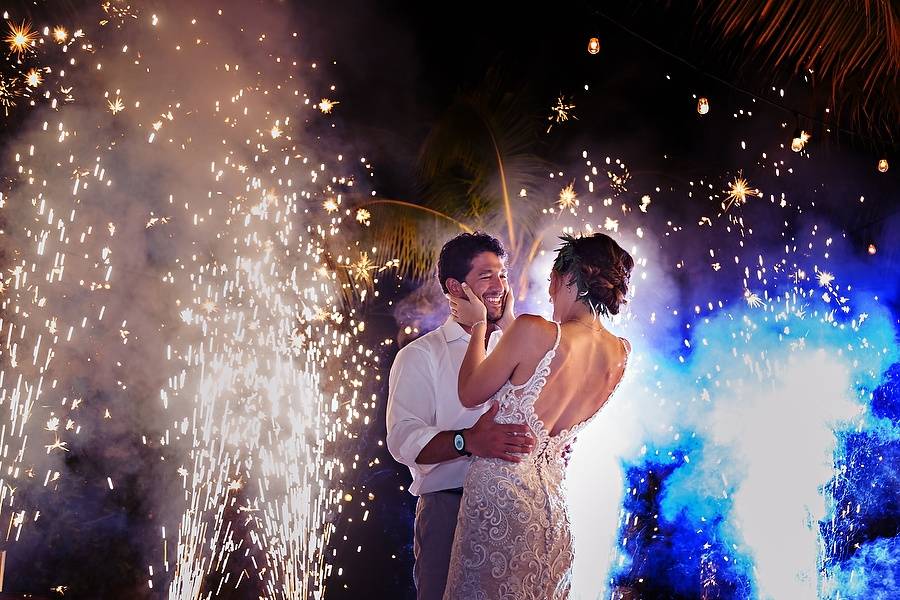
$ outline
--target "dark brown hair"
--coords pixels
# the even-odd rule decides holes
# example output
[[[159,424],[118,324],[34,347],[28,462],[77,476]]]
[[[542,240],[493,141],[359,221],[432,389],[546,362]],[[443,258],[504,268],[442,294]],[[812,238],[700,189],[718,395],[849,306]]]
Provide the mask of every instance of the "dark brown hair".
[[[601,233],[597,233],[585,237],[561,236],[563,243],[557,250],[557,256],[552,269],[567,280],[567,285],[576,285],[578,299],[588,305],[593,311],[606,316],[618,314],[622,304],[627,302],[626,297],[634,262],[633,258],[613,238]]]
[[[506,252],[502,244],[497,238],[482,232],[461,233],[444,244],[440,252],[438,263],[438,278],[444,293],[448,292],[446,285],[447,278],[453,278],[461,282],[465,280],[472,267],[472,260],[478,255],[484,252],[492,252],[502,259],[506,257]]]

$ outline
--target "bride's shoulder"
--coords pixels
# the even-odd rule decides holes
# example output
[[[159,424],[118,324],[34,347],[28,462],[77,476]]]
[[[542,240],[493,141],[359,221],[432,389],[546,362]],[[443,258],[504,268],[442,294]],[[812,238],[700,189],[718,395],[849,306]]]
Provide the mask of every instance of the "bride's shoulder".
[[[513,326],[518,330],[520,334],[527,335],[533,335],[544,331],[551,332],[555,337],[556,333],[556,324],[538,315],[524,313],[517,316],[514,322]]]

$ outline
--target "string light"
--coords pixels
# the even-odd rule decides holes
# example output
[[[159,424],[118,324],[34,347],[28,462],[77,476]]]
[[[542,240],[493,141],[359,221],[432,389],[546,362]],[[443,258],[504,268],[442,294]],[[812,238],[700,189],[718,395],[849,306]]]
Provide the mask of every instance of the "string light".
[[[653,42],[602,11],[595,8],[591,10],[594,15],[601,17],[640,41],[706,77],[714,80],[738,92],[783,111],[792,110],[778,101],[759,95],[732,82],[700,68],[691,62]],[[834,125],[808,114],[803,114],[804,117],[822,125],[829,132],[836,131],[865,139],[872,139],[865,136],[860,131]],[[802,135],[794,135],[791,147],[796,152],[800,152],[811,137],[807,132],[805,141]],[[879,171],[882,162],[887,165],[886,159],[880,159],[879,164]],[[698,101],[698,113],[705,114],[701,109]],[[792,111],[797,116],[802,113]],[[794,140],[800,140],[795,145]],[[878,138],[874,141],[883,141]]]
[[[791,149],[795,152],[801,152],[811,138],[811,134],[801,129],[797,128],[792,136]]]
[[[593,55],[599,54],[600,49],[600,43],[599,38],[595,37],[589,38],[588,48],[588,52]]]
[[[697,112],[702,115],[709,113],[709,100],[705,97],[700,97],[697,104]]]

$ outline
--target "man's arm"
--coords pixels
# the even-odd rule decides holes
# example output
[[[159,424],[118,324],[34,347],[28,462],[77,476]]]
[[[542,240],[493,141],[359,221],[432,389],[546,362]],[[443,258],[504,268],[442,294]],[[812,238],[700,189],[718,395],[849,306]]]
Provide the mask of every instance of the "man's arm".
[[[447,431],[443,431],[436,434],[423,448],[416,459],[416,463],[423,465],[429,465],[436,464],[459,458],[460,454],[455,449],[453,443],[453,439],[455,432]],[[469,444],[468,435],[464,432],[467,442],[467,446]]]
[[[440,433],[440,429],[434,426],[436,409],[435,402],[434,378],[428,355],[423,351],[413,346],[406,346],[396,356],[389,375],[389,388],[386,421],[388,450],[397,461],[411,468],[418,468],[426,472],[430,469],[427,463],[417,464],[420,453]],[[452,450],[452,442],[447,447]]]
[[[433,425],[435,417],[434,383],[428,357],[424,352],[414,347],[408,346],[397,354],[390,372],[387,414],[387,445],[391,454],[398,462],[426,473],[436,464],[460,457],[453,444],[454,431],[442,431]],[[470,428],[465,430],[466,450],[477,456],[500,458],[512,461],[518,461],[514,454],[530,452],[535,443],[526,424],[500,424],[493,421],[498,409],[495,404]]]
[[[466,442],[466,450],[476,456],[490,458],[498,458],[512,462],[520,462],[521,458],[519,455],[528,453],[534,448],[534,440],[527,425],[523,424],[501,424],[493,421],[498,411],[498,406],[495,402],[471,428],[464,430],[463,434]],[[420,464],[434,464],[458,458],[459,454],[453,446],[454,431],[439,432],[422,450],[415,461]]]

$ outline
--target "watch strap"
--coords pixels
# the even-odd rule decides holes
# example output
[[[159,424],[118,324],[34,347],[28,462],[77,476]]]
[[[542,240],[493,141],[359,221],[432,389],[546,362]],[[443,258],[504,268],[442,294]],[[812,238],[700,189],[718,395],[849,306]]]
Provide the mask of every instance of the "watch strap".
[[[466,450],[465,443],[464,430],[458,430],[454,431],[454,435],[453,439],[454,449],[462,456],[471,456],[471,453]],[[462,439],[463,443],[462,449],[457,447],[456,442],[457,436]]]

